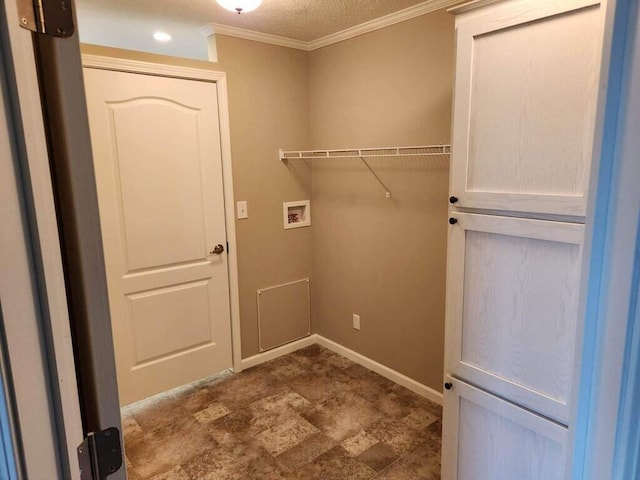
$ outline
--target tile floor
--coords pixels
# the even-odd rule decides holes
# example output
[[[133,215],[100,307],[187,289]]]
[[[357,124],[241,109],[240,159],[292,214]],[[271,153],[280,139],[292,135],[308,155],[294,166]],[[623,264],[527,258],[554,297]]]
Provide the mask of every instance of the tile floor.
[[[440,477],[441,407],[345,358],[317,345],[311,346],[237,374],[223,374],[123,408],[123,424],[129,480],[315,480],[367,479],[386,480],[432,480]]]

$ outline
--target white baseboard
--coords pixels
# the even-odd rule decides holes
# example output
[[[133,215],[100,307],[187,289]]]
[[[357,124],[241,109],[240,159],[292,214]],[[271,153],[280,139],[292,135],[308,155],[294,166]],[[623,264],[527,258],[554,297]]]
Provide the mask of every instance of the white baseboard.
[[[365,367],[398,384],[439,405],[443,405],[443,394],[400,373],[380,363],[341,345],[320,335],[316,334],[317,343]]]
[[[352,350],[322,336],[317,334],[313,334],[307,337],[256,355],[246,358],[241,361],[241,367],[243,370],[277,358],[316,343],[337,353],[367,368],[433,402],[439,405],[443,405],[443,394],[400,373],[388,367]]]
[[[240,364],[242,370],[255,366],[293,352],[311,345],[317,343],[316,333],[311,335],[303,338],[281,346],[252,356],[241,360]]]

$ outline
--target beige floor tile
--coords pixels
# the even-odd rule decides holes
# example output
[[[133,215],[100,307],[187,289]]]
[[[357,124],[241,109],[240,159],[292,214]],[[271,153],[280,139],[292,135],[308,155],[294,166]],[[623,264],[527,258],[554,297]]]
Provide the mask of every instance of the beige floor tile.
[[[203,387],[182,396],[178,397],[187,411],[193,413],[200,411],[206,408],[215,401],[213,396],[207,388],[203,386]]]
[[[399,463],[428,480],[436,480],[440,479],[440,474],[441,464],[440,459],[441,447],[440,442],[434,440],[430,440],[422,443],[416,448],[405,456],[400,459]]]
[[[407,427],[419,430],[424,429],[436,421],[438,417],[431,413],[425,410],[419,409],[414,409],[406,416],[401,420],[403,424],[407,425]]]
[[[208,424],[220,418],[225,416],[231,412],[225,405],[215,402],[208,406],[208,407],[193,414],[193,417],[201,424]]]
[[[289,390],[257,400],[249,405],[249,410],[258,414],[268,412],[280,412],[288,410],[298,410],[303,409],[311,404],[308,400],[297,393]]]
[[[141,477],[146,478],[169,470],[173,467],[181,464],[217,444],[212,435],[206,431],[204,427],[190,418],[158,429],[150,433],[146,433],[140,438],[125,444],[127,454],[135,470]]]
[[[285,389],[286,387],[275,380],[272,376],[263,374],[264,372],[248,370],[231,377],[226,381],[220,383],[209,389],[215,400],[236,409],[239,407],[247,405],[261,398],[276,394]]]
[[[323,376],[318,375],[314,373],[310,373],[295,378],[287,382],[287,385],[293,390],[311,402],[317,403],[329,398],[339,392],[343,388],[343,384],[339,381]]]
[[[153,476],[150,480],[191,480],[191,479],[182,468],[181,466],[177,466],[166,472],[158,474]]]
[[[379,443],[377,439],[370,434],[365,431],[361,431],[356,434],[342,441],[340,445],[352,456],[356,457],[364,452],[377,443]]]
[[[304,414],[305,418],[323,432],[327,436],[339,442],[354,435],[360,431],[365,429],[381,418],[381,413],[377,411],[371,403],[355,394],[351,393],[341,393],[317,405],[314,409],[310,410]]]
[[[373,478],[387,480],[434,480],[440,477],[441,407],[318,345],[314,345],[240,373],[218,375],[123,408],[123,432],[130,480],[363,480]]]
[[[365,480],[373,478],[377,473],[367,465],[352,457],[340,447],[336,447],[321,456],[313,462],[301,469],[297,476],[301,479],[310,480]]]
[[[298,415],[292,415],[281,423],[279,423],[259,434],[256,439],[259,444],[273,455],[276,456],[300,443],[304,440],[319,432],[317,428]]]
[[[283,470],[290,472],[295,472],[311,462],[321,455],[336,446],[335,442],[321,433],[317,433],[277,456],[276,460]]]
[[[367,465],[377,472],[384,470],[386,468],[399,458],[399,455],[388,445],[381,443],[377,443],[357,457],[358,460]]]
[[[143,432],[140,426],[135,419],[131,416],[122,416],[122,433],[124,438],[134,439],[135,437],[143,435]]]
[[[131,415],[142,429],[146,433],[150,432],[173,423],[178,418],[186,418],[188,413],[181,401],[181,400],[172,395],[161,395],[139,402],[130,406]]]
[[[426,433],[422,431],[422,435],[418,432],[401,423],[394,419],[386,418],[385,419],[373,425],[367,429],[367,432],[375,438],[381,443],[385,443],[391,447],[394,451],[400,455],[405,455],[419,444]]]
[[[392,465],[388,468],[375,477],[375,480],[426,480],[420,476],[398,463]]]
[[[204,480],[237,480],[248,474],[245,466],[240,462],[235,454],[224,446],[218,446],[205,451],[184,463],[182,467],[191,479]]]

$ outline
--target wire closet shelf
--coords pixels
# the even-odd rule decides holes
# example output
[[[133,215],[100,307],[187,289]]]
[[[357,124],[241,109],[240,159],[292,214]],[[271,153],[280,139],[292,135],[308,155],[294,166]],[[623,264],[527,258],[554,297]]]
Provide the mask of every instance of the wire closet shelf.
[[[415,146],[393,147],[369,148],[353,148],[329,150],[317,150],[295,151],[297,150],[286,151],[282,149],[279,152],[279,157],[281,161],[285,162],[290,159],[306,159],[364,157],[416,157],[420,156],[424,157],[435,156],[450,155],[451,145],[437,144],[439,145]]]
[[[328,158],[359,158],[375,178],[380,185],[384,188],[386,198],[391,198],[391,193],[389,189],[367,162],[366,158],[395,157],[433,157],[450,156],[451,145],[441,144],[437,145],[416,146],[394,147],[368,148],[357,148],[326,150],[286,151],[280,148],[279,157],[282,162],[286,163],[290,160],[297,159],[302,159],[306,160]]]

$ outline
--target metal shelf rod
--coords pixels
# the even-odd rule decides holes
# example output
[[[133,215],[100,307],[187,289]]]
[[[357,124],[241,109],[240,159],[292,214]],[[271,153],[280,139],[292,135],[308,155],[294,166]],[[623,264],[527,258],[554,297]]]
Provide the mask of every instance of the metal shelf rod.
[[[389,189],[376,173],[370,166],[367,162],[364,157],[359,157],[360,159],[376,179],[381,186],[385,189],[385,192],[386,198],[391,198],[391,193]]]

